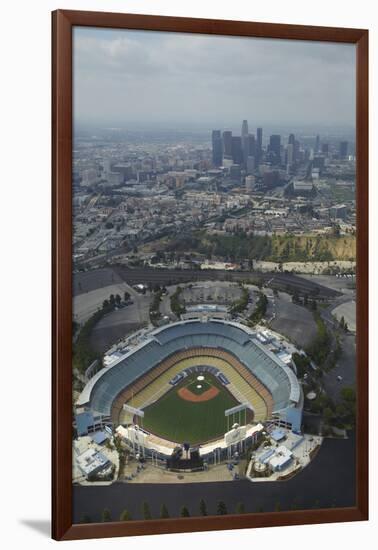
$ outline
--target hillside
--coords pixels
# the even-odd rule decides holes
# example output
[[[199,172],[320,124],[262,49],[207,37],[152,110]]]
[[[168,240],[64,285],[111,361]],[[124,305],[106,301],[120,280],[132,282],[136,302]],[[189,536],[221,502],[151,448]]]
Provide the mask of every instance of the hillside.
[[[268,259],[272,261],[318,261],[341,260],[355,260],[356,256],[356,241],[355,236],[339,236],[339,237],[328,235],[321,236],[301,235],[291,235],[287,236],[271,236],[271,253]]]
[[[243,233],[227,234],[210,234],[202,230],[163,243],[159,243],[159,249],[168,252],[200,253],[210,258],[222,258],[227,261],[256,260],[263,260],[277,262],[295,262],[345,260],[354,261],[356,254],[356,241],[353,235],[344,236],[322,235],[279,235],[265,236],[255,235],[249,236]]]

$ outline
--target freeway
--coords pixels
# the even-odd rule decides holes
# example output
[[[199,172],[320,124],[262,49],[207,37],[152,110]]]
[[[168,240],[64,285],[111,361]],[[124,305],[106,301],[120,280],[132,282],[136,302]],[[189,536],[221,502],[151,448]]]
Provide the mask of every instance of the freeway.
[[[171,284],[187,282],[196,280],[200,281],[213,280],[226,280],[241,281],[251,279],[260,279],[263,283],[269,281],[270,285],[280,290],[286,290],[289,288],[301,294],[313,294],[320,298],[333,298],[339,295],[337,291],[319,284],[313,281],[304,279],[296,275],[285,273],[261,273],[249,271],[207,270],[187,270],[167,269],[137,268],[133,269],[122,267],[114,267],[113,269],[117,276],[130,284],[145,283]]]
[[[261,273],[250,271],[204,270],[156,269],[152,268],[131,268],[116,266],[83,272],[74,272],[74,296],[111,284],[123,282],[133,285],[140,283],[148,284],[148,283],[168,285],[193,281],[204,281],[225,280],[242,281],[250,279],[259,279],[264,284],[268,283],[274,288],[284,291],[290,290],[302,294],[314,295],[321,299],[332,299],[342,294],[337,291],[315,282],[290,273]]]

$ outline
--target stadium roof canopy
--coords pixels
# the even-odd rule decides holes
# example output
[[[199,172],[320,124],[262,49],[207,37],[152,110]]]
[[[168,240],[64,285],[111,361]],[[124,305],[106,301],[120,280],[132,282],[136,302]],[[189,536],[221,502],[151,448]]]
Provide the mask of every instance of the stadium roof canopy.
[[[182,350],[200,347],[222,349],[234,355],[271,393],[274,405],[273,413],[299,404],[301,394],[299,384],[294,372],[263,344],[258,340],[256,332],[245,326],[235,322],[211,319],[206,321],[194,320],[182,321],[159,328],[144,336],[139,344],[117,359],[110,365],[100,370],[86,385],[77,402],[77,406],[87,406],[98,413],[110,415],[113,401],[122,390],[155,367],[165,359]]]

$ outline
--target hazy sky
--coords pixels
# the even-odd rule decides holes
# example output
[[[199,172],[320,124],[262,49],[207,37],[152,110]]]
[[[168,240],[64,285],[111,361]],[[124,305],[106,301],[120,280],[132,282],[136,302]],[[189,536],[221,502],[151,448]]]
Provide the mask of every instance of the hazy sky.
[[[174,128],[197,127],[239,127],[242,119],[247,117],[252,127],[261,124],[284,126],[355,126],[355,46],[347,44],[322,43],[251,38],[223,37],[156,32],[75,28],[74,34],[74,104],[75,122],[145,129],[156,127]]]

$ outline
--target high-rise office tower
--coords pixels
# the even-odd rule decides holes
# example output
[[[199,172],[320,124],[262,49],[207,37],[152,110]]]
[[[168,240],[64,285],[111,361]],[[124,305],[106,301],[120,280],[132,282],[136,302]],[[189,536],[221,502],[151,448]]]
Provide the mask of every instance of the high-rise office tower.
[[[240,136],[232,136],[231,149],[231,153],[234,164],[239,164],[240,166],[243,162],[242,140]]]
[[[220,130],[213,130],[212,133],[212,159],[213,165],[217,167],[221,165],[222,164],[223,152],[223,145]]]
[[[243,120],[241,130],[241,138],[243,157],[243,165],[246,166],[246,163],[248,155],[248,122],[247,120]]]
[[[262,142],[263,130],[260,126],[260,128],[257,128],[256,139],[256,156],[255,154],[256,162],[256,166],[258,166],[262,160]]]
[[[321,150],[324,155],[328,155],[329,153],[329,144],[327,143],[323,143],[321,149]]]
[[[316,136],[315,145],[315,153],[318,153],[320,150],[320,139],[319,135]]]
[[[256,140],[254,135],[252,134],[248,134],[247,141],[247,157],[250,156],[256,157]]]
[[[244,137],[248,136],[248,122],[247,120],[243,120],[241,130],[241,136]]]
[[[292,143],[288,143],[287,148],[287,165],[291,166],[294,162],[294,146]]]
[[[348,141],[341,141],[340,144],[339,152],[340,158],[346,158],[348,153]]]
[[[248,156],[247,159],[246,164],[247,174],[253,174],[255,170],[255,157],[253,156]]]
[[[281,136],[276,134],[274,134],[270,136],[269,150],[271,159],[272,164],[279,165],[281,162]]]
[[[294,149],[293,158],[295,163],[297,163],[300,159],[300,142],[297,140],[295,140],[294,143]]]
[[[232,132],[230,131],[224,131],[223,134],[223,153],[225,157],[231,158],[232,154]]]
[[[297,159],[296,154],[296,143],[295,136],[292,132],[289,136],[288,141],[288,145],[291,145],[293,149],[292,152],[292,163],[290,164],[295,164]]]

